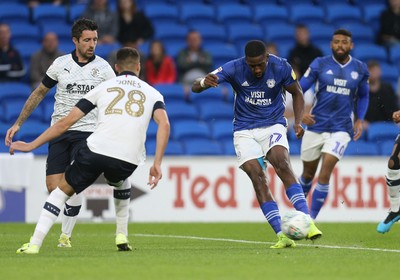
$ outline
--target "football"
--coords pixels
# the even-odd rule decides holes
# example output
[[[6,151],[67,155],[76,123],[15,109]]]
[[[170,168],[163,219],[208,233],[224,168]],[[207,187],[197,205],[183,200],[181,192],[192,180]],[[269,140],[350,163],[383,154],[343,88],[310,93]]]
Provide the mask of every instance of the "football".
[[[281,227],[282,232],[289,238],[293,240],[299,240],[304,239],[307,235],[309,231],[310,225],[310,217],[305,214],[304,213],[299,211],[294,210],[286,213],[282,216]]]

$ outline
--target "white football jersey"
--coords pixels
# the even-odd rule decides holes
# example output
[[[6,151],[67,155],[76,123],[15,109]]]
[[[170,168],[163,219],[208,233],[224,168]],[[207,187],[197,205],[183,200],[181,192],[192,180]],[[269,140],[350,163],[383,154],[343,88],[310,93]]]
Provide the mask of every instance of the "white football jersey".
[[[47,70],[46,75],[53,80],[57,82],[57,86],[55,96],[54,111],[52,115],[51,125],[67,115],[80,99],[92,89],[102,82],[114,77],[115,77],[115,73],[107,61],[98,56],[88,63],[82,66],[77,63],[71,53],[57,58]],[[69,130],[73,130],[91,132],[95,130],[97,118],[97,110],[92,110],[92,111],[72,126]]]
[[[164,103],[164,98],[158,91],[148,84],[132,74],[128,75],[125,74],[109,80],[101,84],[89,92],[89,93],[84,97],[98,108],[98,120],[96,130],[88,137],[87,142],[89,149],[93,152],[122,160],[138,165],[143,164],[146,157],[145,145],[147,128],[153,115],[154,105],[158,102]]]

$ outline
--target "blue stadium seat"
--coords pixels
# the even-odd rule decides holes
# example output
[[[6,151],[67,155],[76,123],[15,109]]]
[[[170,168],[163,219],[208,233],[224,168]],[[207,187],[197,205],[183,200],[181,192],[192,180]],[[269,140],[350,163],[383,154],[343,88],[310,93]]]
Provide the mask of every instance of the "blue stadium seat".
[[[86,8],[86,5],[84,4],[73,4],[75,5],[71,5],[68,16],[68,20],[71,24],[72,23],[76,20],[81,17],[84,12]]]
[[[169,141],[165,151],[165,155],[183,155],[185,154],[183,146],[181,142],[180,141],[170,140]]]
[[[297,140],[293,139],[295,140],[290,140],[289,143],[289,151],[290,155],[300,155],[301,151],[301,142],[298,140]]]
[[[173,42],[165,45],[165,49],[167,54],[175,59],[179,53],[179,52],[185,48],[186,48],[186,41],[182,41],[180,42]]]
[[[271,4],[265,4],[265,3],[258,5],[255,6],[254,11],[254,20],[261,25],[270,25],[286,23],[288,22],[289,15],[288,11],[286,7],[281,5],[277,5],[275,1],[275,4],[269,3]]]
[[[198,121],[199,117],[199,113],[196,106],[190,103],[184,102],[171,102],[165,106],[170,120],[172,122],[186,120],[194,120]]]
[[[186,37],[189,30],[189,28],[185,25],[177,23],[165,23],[156,27],[155,38],[161,40],[166,45],[167,45],[172,42],[178,43],[186,41]]]
[[[263,41],[265,37],[264,34],[263,30],[260,25],[258,25],[250,23],[243,23],[241,24],[235,23],[231,24],[226,24],[229,41],[233,44],[242,44],[246,43],[251,40],[261,40]]]
[[[379,149],[381,157],[382,156],[386,156],[386,157],[390,156],[393,150],[395,142],[394,140],[386,140],[388,141],[384,141],[379,144]]]
[[[375,32],[379,32],[380,22],[380,16],[382,12],[386,7],[386,3],[374,3],[370,4],[366,3],[364,4],[361,6],[363,17],[363,19],[364,23],[369,25],[373,28]]]
[[[232,120],[219,120],[212,122],[211,125],[212,138],[219,141],[230,140],[232,141],[233,137],[233,127]]]
[[[178,23],[179,19],[179,13],[178,9],[176,5],[172,5],[168,3],[150,3],[150,0],[148,4],[147,2],[144,8],[144,12],[146,15],[157,28],[156,30],[165,23]]]
[[[394,65],[387,63],[385,63],[381,62],[380,64],[382,76],[381,77],[382,80],[391,83],[397,83],[398,80],[400,75],[399,69]]]
[[[188,155],[199,155],[197,156],[206,155],[223,155],[224,153],[220,144],[216,141],[211,140],[207,139],[192,139],[190,140],[185,140],[183,143],[185,150],[185,154]]]
[[[19,99],[10,99],[3,103],[4,110],[3,115],[4,113],[4,119],[9,123],[14,123],[18,117],[25,103],[25,100]],[[29,117],[29,120],[35,120],[41,122],[43,121],[43,109],[41,105],[39,105],[32,113]]]
[[[36,24],[43,25],[45,24],[50,25],[54,23],[66,23],[67,21],[67,10],[63,5],[57,6],[59,5],[48,4],[42,3],[32,9],[32,18],[34,23]]]
[[[228,40],[225,27],[223,24],[213,23],[195,23],[190,25],[192,29],[196,30],[201,34],[203,43],[205,42],[210,43],[226,43]]]
[[[394,141],[399,132],[399,126],[391,122],[374,122],[369,124],[367,131],[367,139],[368,141],[373,143],[373,142],[389,140]]]
[[[346,24],[340,24],[336,26],[339,28],[344,28],[348,30],[352,33],[353,42],[357,45],[355,47],[356,49],[359,44],[374,44],[375,42],[375,33],[373,29],[370,25],[366,25],[362,23],[350,23]]]
[[[42,47],[41,43],[37,42],[27,42],[23,43],[19,43],[15,44],[16,49],[17,49],[25,62],[29,62],[32,55],[39,51]]]
[[[388,62],[388,57],[386,51],[386,49],[382,46],[370,43],[365,43],[367,44],[358,44],[352,51],[353,55],[358,59],[363,60],[361,61],[367,62],[370,60],[376,60],[380,62]]]
[[[198,121],[189,120],[187,121],[178,121],[174,123],[173,124],[172,133],[173,139],[181,141],[185,140],[196,139],[211,139],[211,133],[210,129],[206,123]]]
[[[188,25],[207,23],[213,23],[216,16],[215,13],[214,7],[210,5],[206,5],[201,3],[196,3],[184,2],[186,3],[182,3],[180,10],[180,21]]]
[[[212,55],[214,67],[216,69],[230,60],[238,58],[238,52],[236,48],[233,44],[217,43],[210,43],[204,42],[204,49],[206,50]]]
[[[389,59],[392,64],[396,65],[400,65],[400,46],[392,46],[389,51]]]
[[[24,83],[20,82],[3,82],[2,84],[1,82],[0,99],[0,103],[5,102],[8,100],[16,99],[20,99],[21,101],[25,101],[29,96],[31,92],[31,90],[30,86]]]
[[[185,94],[185,90],[183,85],[178,83],[173,83],[175,84],[159,84],[155,85],[155,87],[163,96],[167,106],[168,106],[169,102],[174,101],[178,101],[182,102],[186,100],[187,98]]]
[[[29,9],[26,5],[19,3],[1,3],[0,6],[0,22],[4,22],[8,24],[17,23],[29,23],[30,18],[30,14]]]
[[[249,23],[253,22],[253,14],[251,9],[250,6],[244,5],[237,3],[219,3],[217,7],[216,8],[216,14],[217,20],[219,23],[226,24],[230,24],[235,23],[239,24],[244,23]]]
[[[308,24],[315,23],[320,24],[325,22],[325,13],[323,8],[319,6],[316,6],[312,4],[295,4],[290,6],[289,19],[291,23],[298,24]]]
[[[39,27],[28,23],[19,22],[17,23],[11,23],[10,26],[11,31],[12,35],[11,40],[13,44],[23,43],[34,42],[40,42],[41,40],[41,35]]]
[[[113,43],[109,44],[100,44],[96,46],[95,54],[99,56],[106,60],[107,60],[109,56],[113,51],[117,50],[122,46],[118,43]]]
[[[334,0],[336,1],[328,0],[315,0],[315,2],[316,4],[325,8],[330,5],[337,4],[341,4],[350,5],[352,0]]]
[[[198,104],[201,119],[207,121],[227,120],[231,120],[232,122],[233,116],[233,109],[232,105],[226,102],[220,101],[212,101],[210,102],[202,102]]]
[[[64,42],[60,41],[59,44],[59,50],[62,51],[62,52],[68,54],[66,53],[71,53],[75,48],[75,46],[73,42],[72,43],[72,39],[69,40],[71,41],[62,41]]]
[[[146,139],[147,141],[151,141],[154,140],[155,142],[158,126],[153,119],[149,122],[149,125],[146,134]]]
[[[294,42],[295,26],[291,24],[276,24],[272,25],[268,25],[264,27],[267,41],[274,42],[279,45],[279,44],[284,43],[290,43],[294,44]]]
[[[332,26],[334,25],[326,24],[317,24],[313,23],[315,24],[307,24],[308,30],[309,30],[310,38],[313,43],[318,45],[323,44],[328,44],[329,47],[329,45],[336,27]]]
[[[360,9],[358,6],[354,6],[345,4],[336,4],[335,1],[330,2],[335,4],[329,4],[329,6],[326,6],[326,12],[327,22],[333,24],[342,23],[340,24],[357,23],[362,23],[363,21],[362,14]]]
[[[60,43],[61,42],[71,42],[72,44],[71,31],[71,26],[64,22],[55,22],[51,24],[47,24],[45,23],[40,25],[42,37],[49,32],[53,32],[57,34]]]
[[[18,140],[22,140],[23,141],[28,142],[32,141],[37,137],[49,127],[50,126],[40,121],[32,119],[31,120],[31,116],[23,125],[20,129],[17,135]]]
[[[359,141],[353,141],[349,142],[344,154],[346,155],[353,156],[378,156],[380,153],[378,147],[379,146],[375,143],[362,140],[357,140]]]
[[[220,101],[224,101],[227,99],[226,92],[225,93],[223,86],[219,86],[215,88],[212,87],[207,89],[207,90],[200,93],[195,93],[191,92],[190,98],[193,103],[195,104],[199,104],[205,102]]]
[[[219,141],[220,144],[224,153],[224,155],[236,156],[236,154],[233,143],[233,136],[231,139]]]

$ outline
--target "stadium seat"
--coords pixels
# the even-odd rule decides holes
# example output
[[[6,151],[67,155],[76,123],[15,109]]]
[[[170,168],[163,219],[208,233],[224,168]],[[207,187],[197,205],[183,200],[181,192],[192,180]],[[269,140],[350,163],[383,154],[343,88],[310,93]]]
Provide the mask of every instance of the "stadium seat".
[[[395,142],[394,140],[386,140],[388,141],[384,141],[379,144],[379,149],[380,153],[378,153],[382,156],[386,156],[386,157],[390,156],[393,150]]]
[[[42,3],[32,9],[32,19],[35,24],[44,25],[50,25],[54,23],[66,23],[67,21],[67,11],[65,7],[61,5],[60,6],[51,4]]]
[[[227,120],[231,120],[232,122],[233,116],[233,109],[232,105],[226,102],[220,101],[212,101],[210,102],[202,102],[198,104],[201,119],[207,121]]]
[[[186,100],[185,90],[183,85],[179,83],[176,83],[172,84],[158,84],[154,86],[163,96],[167,106],[168,106],[169,102],[174,101],[179,101],[181,102]]]
[[[195,3],[185,2],[184,4],[182,3],[180,10],[180,21],[188,25],[207,23],[213,23],[216,16],[215,15],[215,11],[213,6],[200,3]]]
[[[380,16],[382,12],[386,7],[386,3],[374,3],[372,4],[364,4],[361,6],[363,17],[363,19],[364,23],[369,25],[373,28],[375,32],[378,32],[380,25]]]
[[[349,142],[344,154],[346,155],[353,156],[378,156],[380,153],[378,147],[379,146],[375,143],[362,140],[357,140],[359,141],[353,141]]]
[[[275,1],[275,4],[269,3],[271,4],[265,4],[265,3],[258,5],[254,8],[254,20],[261,25],[272,25],[286,23],[288,22],[289,15],[288,11],[286,7],[281,5],[277,5]]]
[[[65,41],[63,42],[59,42],[59,50],[62,52],[68,54],[66,53],[71,53],[75,48],[75,46],[71,39],[69,42]]]
[[[41,40],[41,35],[40,30],[38,26],[27,23],[17,22],[19,23],[12,23],[10,24],[11,34],[12,32],[11,40],[13,44],[25,43],[32,42],[40,42]]]
[[[201,92],[200,94],[191,92],[190,99],[194,104],[199,104],[204,102],[221,101],[226,101],[227,99],[226,92],[224,92],[224,88],[221,86],[219,86],[215,88],[213,87],[209,88],[205,91]]]
[[[165,155],[182,155],[185,153],[184,150],[182,143],[180,141],[170,140],[169,141],[165,151]]]
[[[370,60],[376,60],[380,62],[388,62],[388,57],[386,51],[386,49],[382,46],[370,43],[365,43],[367,44],[358,44],[352,51],[353,55],[358,59],[365,62],[366,63]]]
[[[357,23],[362,23],[363,21],[362,14],[360,8],[357,6],[353,6],[346,4],[336,4],[336,2],[332,1],[330,2],[335,4],[329,4],[329,6],[326,6],[326,14],[327,22],[333,24],[342,23],[340,24]]]
[[[223,155],[224,153],[220,144],[216,141],[211,140],[207,139],[193,139],[191,140],[185,140],[183,143],[186,155],[199,155],[197,156],[206,155]]]
[[[31,92],[31,90],[30,86],[24,83],[18,82],[2,82],[1,84],[0,97],[0,103],[5,102],[8,100],[16,99],[20,99],[21,101],[25,101],[29,96]]]
[[[399,74],[399,69],[394,65],[387,63],[385,63],[381,62],[380,64],[382,76],[381,77],[382,80],[391,83],[397,83],[400,73]]]
[[[167,110],[169,118],[171,122],[186,120],[196,120],[196,122],[199,118],[199,113],[196,106],[190,103],[184,102],[170,102],[170,103],[166,105]]]
[[[41,43],[37,42],[26,42],[24,43],[19,43],[15,44],[16,49],[18,50],[24,61],[29,63],[31,56],[40,50],[41,50],[42,46]]]
[[[325,22],[325,13],[323,8],[319,6],[316,6],[312,4],[296,4],[290,6],[289,19],[291,23],[298,24],[309,24],[313,23],[320,24]]]
[[[71,33],[71,26],[64,22],[55,22],[51,24],[41,24],[40,26],[42,37],[49,32],[53,32],[57,34],[59,42],[71,42],[72,44]]]
[[[0,3],[0,22],[3,22],[8,24],[19,23],[29,23],[30,18],[30,14],[29,9],[26,5],[19,3]]]
[[[265,29],[265,33],[267,41],[274,42],[279,45],[279,44],[284,43],[290,43],[294,44],[294,42],[295,26],[290,24],[276,24],[272,25],[268,25],[264,27]]]
[[[113,51],[117,50],[122,46],[118,43],[113,43],[109,44],[100,44],[96,46],[95,54],[99,56],[106,60],[107,60],[110,55]]]
[[[399,126],[391,122],[374,122],[369,124],[367,131],[367,140],[372,143],[379,141],[381,142],[387,140],[389,140],[394,141],[399,132]]]
[[[400,46],[391,46],[389,50],[389,59],[392,64],[396,65],[400,65]]]
[[[196,23],[190,25],[192,29],[196,30],[201,34],[203,43],[205,42],[210,43],[226,43],[228,40],[225,27],[223,24],[213,23]]]
[[[173,124],[172,133],[173,139],[181,141],[184,141],[192,139],[211,139],[211,134],[210,129],[206,123],[198,121],[189,120],[187,121],[178,121],[174,123]]]
[[[238,52],[236,48],[233,44],[217,43],[210,43],[204,42],[204,49],[206,50],[212,55],[214,67],[216,69],[230,60],[238,58]]]
[[[315,0],[314,3],[325,8],[330,5],[335,4],[342,4],[349,5],[352,0],[334,0],[336,1],[328,0]]]
[[[156,27],[155,38],[160,40],[166,45],[167,45],[172,42],[177,43],[185,42],[186,41],[186,37],[189,30],[189,28],[185,25],[177,23],[165,23]]]
[[[244,5],[237,3],[218,3],[218,6],[216,8],[216,17],[218,22],[222,24],[230,24],[234,23],[238,24],[245,23],[249,23],[253,22],[253,14],[251,9],[250,6]]]
[[[260,25],[258,25],[250,23],[245,23],[239,24],[235,23],[233,24],[226,24],[227,29],[227,33],[229,40],[232,44],[242,44],[246,43],[251,40],[261,40],[263,41],[265,37],[264,34],[263,30]]]
[[[14,123],[17,119],[25,103],[25,100],[19,99],[10,99],[3,103],[4,110],[3,115],[4,113],[4,119],[9,123]],[[39,105],[32,113],[29,117],[30,121],[32,119],[40,122],[44,121],[43,118],[43,109],[41,105]]]
[[[84,4],[73,4],[75,5],[71,5],[70,10],[69,8],[68,20],[71,24],[72,23],[76,20],[81,17],[84,12],[86,8],[86,5]]]
[[[161,26],[165,23],[178,23],[179,19],[179,13],[178,9],[176,5],[172,5],[168,3],[146,3],[145,7],[144,8],[144,12],[146,15],[150,20],[157,28]]]
[[[355,47],[356,49],[359,44],[364,44],[368,43],[373,44],[375,43],[375,34],[373,29],[371,26],[363,24],[364,23],[350,23],[346,24],[340,24],[336,26],[339,28],[344,28],[348,30],[352,33],[353,42],[357,45]]]
[[[149,123],[149,124],[146,135],[146,140],[149,141],[156,140],[156,137],[158,126],[153,119]]]
[[[220,144],[224,153],[224,155],[236,156],[235,147],[234,149],[233,140],[233,136],[231,139],[227,140],[225,140],[219,141]]]
[[[165,49],[167,54],[175,59],[179,53],[179,52],[185,48],[186,48],[186,42],[184,41],[180,41],[182,42],[173,42],[165,45]]]
[[[37,120],[31,119],[31,116],[23,125],[20,129],[17,136],[18,140],[22,140],[23,141],[28,142],[32,141],[37,137],[49,127],[49,125],[45,124],[42,122]]]
[[[233,137],[233,127],[232,120],[219,120],[212,122],[211,125],[212,138],[219,141],[230,140],[232,141]]]
[[[329,47],[329,45],[335,30],[334,26],[329,24],[318,24],[312,23],[314,24],[307,24],[308,30],[309,30],[310,38],[313,43],[318,45],[327,43]]]

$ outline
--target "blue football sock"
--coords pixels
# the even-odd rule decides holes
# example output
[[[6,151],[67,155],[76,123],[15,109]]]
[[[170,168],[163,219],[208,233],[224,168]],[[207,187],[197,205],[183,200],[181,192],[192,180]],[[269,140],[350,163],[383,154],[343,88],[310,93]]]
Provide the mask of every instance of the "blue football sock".
[[[300,176],[299,179],[299,181],[302,187],[304,195],[305,195],[306,198],[312,186],[312,180],[307,180],[302,176]]]
[[[262,211],[268,222],[277,234],[282,231],[281,230],[281,216],[280,218],[278,207],[275,201],[267,201],[269,202],[265,202],[260,206]]]
[[[329,189],[329,184],[322,184],[318,183],[316,186],[312,196],[311,212],[310,214],[313,219],[315,219],[320,211],[327,197]]]
[[[308,207],[305,198],[303,191],[300,185],[301,184],[296,183],[291,185],[287,190],[286,188],[286,194],[289,199],[296,210],[300,211],[308,215],[309,213]]]

